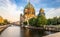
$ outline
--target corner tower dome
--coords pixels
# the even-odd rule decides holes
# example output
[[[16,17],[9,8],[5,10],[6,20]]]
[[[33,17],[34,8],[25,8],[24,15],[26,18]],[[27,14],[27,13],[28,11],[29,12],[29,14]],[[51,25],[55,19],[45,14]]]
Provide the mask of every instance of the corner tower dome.
[[[35,14],[35,10],[33,6],[29,1],[28,4],[25,6],[24,10],[24,14]]]
[[[44,10],[42,7],[39,11],[40,16],[41,14],[45,15]]]
[[[44,13],[44,9],[42,7],[39,12]]]

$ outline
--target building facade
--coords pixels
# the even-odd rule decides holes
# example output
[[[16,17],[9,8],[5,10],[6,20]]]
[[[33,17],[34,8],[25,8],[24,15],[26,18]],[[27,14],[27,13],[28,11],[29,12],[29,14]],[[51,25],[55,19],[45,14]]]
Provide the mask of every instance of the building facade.
[[[3,17],[0,16],[0,23],[4,23],[4,21]]]

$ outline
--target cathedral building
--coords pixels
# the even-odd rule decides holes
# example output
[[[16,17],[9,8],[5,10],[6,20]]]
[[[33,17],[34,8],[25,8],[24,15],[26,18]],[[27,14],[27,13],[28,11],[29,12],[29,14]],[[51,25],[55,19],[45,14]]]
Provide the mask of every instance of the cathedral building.
[[[26,21],[27,21],[32,18],[34,17],[34,18],[38,17],[35,15],[35,10],[33,5],[29,2],[28,3],[25,7],[23,13],[25,14],[22,15],[21,13],[20,18],[20,23]],[[41,8],[39,12],[40,16],[41,14],[46,15],[44,13],[44,9]]]
[[[25,21],[31,19],[29,18],[35,17],[35,10],[32,4],[30,2],[25,6],[24,11],[24,15]]]

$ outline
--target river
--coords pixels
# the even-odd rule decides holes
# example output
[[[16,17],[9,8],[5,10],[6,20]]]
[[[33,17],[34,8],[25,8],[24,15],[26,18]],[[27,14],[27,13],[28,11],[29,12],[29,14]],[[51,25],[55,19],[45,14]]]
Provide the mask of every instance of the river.
[[[16,26],[11,26],[9,27],[2,32],[0,36],[1,37],[20,37],[20,27]]]
[[[45,35],[47,34],[45,32],[47,31],[41,30],[35,30],[24,28],[22,28],[18,26],[13,26],[13,25],[9,27],[4,30],[0,35],[0,37],[41,37]],[[48,33],[48,34],[52,34],[50,33],[52,32]]]

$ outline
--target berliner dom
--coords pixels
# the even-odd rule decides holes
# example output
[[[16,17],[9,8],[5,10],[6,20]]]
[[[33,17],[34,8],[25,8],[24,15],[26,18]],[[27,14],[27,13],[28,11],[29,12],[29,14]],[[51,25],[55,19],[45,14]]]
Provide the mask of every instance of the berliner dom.
[[[24,11],[24,16],[25,20],[27,20],[33,17],[35,17],[35,10],[32,4],[30,2],[25,6]]]
[[[24,8],[23,15],[19,17],[21,18],[20,21],[24,22],[24,21],[28,21],[30,19],[34,17],[34,18],[38,18],[37,17],[35,14],[35,10],[33,5],[29,2],[28,3]],[[43,14],[44,15],[45,15],[44,10],[42,7],[39,11],[39,15]],[[22,20],[23,18],[23,21]]]
[[[24,10],[24,14],[34,14],[35,16],[35,10],[32,4],[30,2],[25,6]]]

